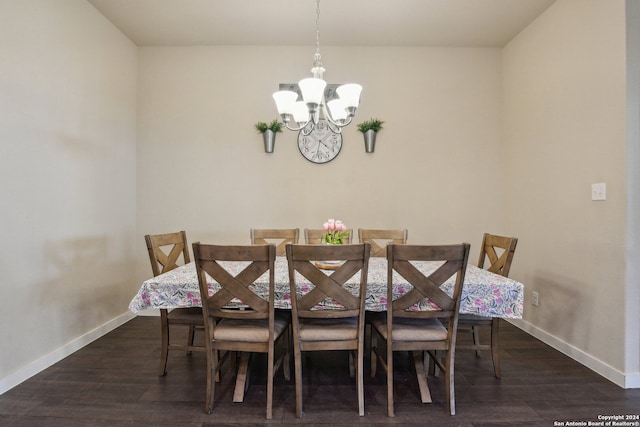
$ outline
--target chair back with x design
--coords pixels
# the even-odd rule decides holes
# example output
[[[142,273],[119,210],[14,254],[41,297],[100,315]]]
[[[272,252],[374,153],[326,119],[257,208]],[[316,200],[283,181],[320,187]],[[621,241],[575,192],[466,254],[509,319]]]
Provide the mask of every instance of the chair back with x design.
[[[513,237],[506,237],[485,233],[484,235],[478,263],[478,267],[483,268],[486,260],[490,261],[487,270],[493,273],[508,277],[510,268],[515,252],[518,239]]]
[[[190,258],[188,249],[186,231],[180,231],[178,232],[154,235],[146,235],[145,239],[150,258],[152,270],[154,277],[177,268],[180,257],[182,255],[182,262],[187,265],[190,261]]]
[[[273,281],[275,253],[275,246],[271,245],[266,245],[244,246],[231,246],[199,245],[198,270],[199,275],[207,274],[220,285],[220,289],[201,302],[209,317],[222,318],[251,318],[256,319],[269,317],[269,310],[273,305],[273,301],[269,301],[256,294],[250,287],[258,278],[268,271],[270,276],[268,285],[273,288]],[[243,270],[234,277],[221,263],[225,261],[250,262]],[[245,307],[242,311],[229,307],[229,303],[234,299],[239,299]],[[207,295],[208,289],[203,288],[207,283],[205,276],[199,280],[201,295]],[[273,289],[270,289],[269,296],[273,299]]]
[[[459,245],[425,246],[415,245],[389,245],[388,250],[388,264],[389,283],[393,283],[392,275],[394,270],[408,281],[412,288],[406,293],[394,300],[391,285],[388,290],[388,297],[392,304],[392,308],[389,312],[389,317],[432,317],[456,319],[460,303],[460,299],[469,248],[469,244]],[[440,266],[428,275],[423,274],[411,261],[440,261],[444,261]],[[440,310],[420,311],[410,309],[425,298],[438,306]],[[450,277],[455,277],[454,293],[450,296],[440,288]]]
[[[381,230],[375,229],[358,229],[359,241],[362,243],[371,243],[371,257],[386,257],[387,253],[386,246],[391,243],[396,244],[407,244],[408,229],[402,229],[395,230],[391,229],[385,229]]]
[[[276,256],[285,256],[286,245],[289,243],[297,244],[299,240],[299,236],[300,232],[298,228],[288,229],[255,229],[251,228],[250,233],[251,245],[259,245],[272,244],[276,245]]]

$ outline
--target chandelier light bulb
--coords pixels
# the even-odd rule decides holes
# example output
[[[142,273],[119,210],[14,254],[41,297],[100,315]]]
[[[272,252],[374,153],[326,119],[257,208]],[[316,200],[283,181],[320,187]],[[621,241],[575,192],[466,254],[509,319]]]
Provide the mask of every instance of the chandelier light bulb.
[[[328,102],[327,106],[333,120],[340,124],[344,123],[348,116],[348,113],[345,107],[345,103],[340,99],[335,99]]]
[[[355,108],[359,107],[360,96],[362,89],[362,85],[352,83],[339,86],[336,91],[340,98],[344,103],[346,108],[352,107]]]
[[[297,99],[298,95],[296,92],[290,91],[279,91],[272,94],[277,107],[279,115],[289,114],[289,115],[293,114],[294,105]]]
[[[321,104],[324,96],[324,91],[327,83],[323,80],[318,78],[306,78],[301,80],[298,84],[302,93],[303,100],[307,104]]]
[[[293,120],[300,125],[305,124],[310,120],[310,115],[307,106],[304,101],[299,101],[294,103],[293,108]]]

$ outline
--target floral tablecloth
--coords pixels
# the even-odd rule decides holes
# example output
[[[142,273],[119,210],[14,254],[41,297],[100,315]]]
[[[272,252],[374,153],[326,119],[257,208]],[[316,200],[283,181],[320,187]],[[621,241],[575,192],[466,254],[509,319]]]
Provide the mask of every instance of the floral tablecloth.
[[[460,313],[473,314],[489,317],[498,317],[514,319],[521,319],[524,302],[524,285],[514,280],[494,274],[470,264],[467,268],[460,306]],[[145,281],[129,305],[129,310],[135,313],[148,309],[190,307],[198,307],[202,306],[194,262]],[[387,258],[371,258],[369,262],[366,308],[371,311],[385,311],[387,307]],[[277,257],[275,267],[275,308],[291,309],[291,299],[289,285],[289,273],[286,257]],[[412,287],[399,275],[394,273],[393,282],[394,295],[402,295]],[[257,294],[268,293],[267,278],[266,274],[253,284]],[[415,264],[418,268],[426,273],[434,270],[438,263],[420,262]],[[226,266],[233,275],[240,272],[246,264],[240,263],[227,263]],[[298,292],[306,292],[311,285],[301,275],[296,280],[299,286]],[[413,308],[417,310],[433,310],[433,304],[427,300]],[[360,278],[358,273],[347,282],[346,287],[356,288]],[[443,288],[450,296],[453,290],[453,281],[443,284]],[[209,284],[209,293],[213,294],[220,286],[210,279]]]
[[[522,318],[524,301],[524,285],[516,281],[468,264],[463,291],[460,312],[490,317],[513,318]],[[201,307],[199,287],[194,263],[190,263],[145,281],[129,305],[129,310],[134,313],[148,309],[190,307]],[[366,309],[370,311],[385,311],[387,296],[387,258],[371,258],[369,264]],[[275,308],[291,309],[288,265],[285,257],[277,257],[275,265]],[[393,281],[394,295],[401,295],[412,287],[400,276],[394,273]],[[258,294],[268,293],[267,274],[254,283],[254,288]],[[438,263],[420,262],[414,264],[425,273],[435,270]],[[247,263],[226,263],[225,267],[234,275],[240,272]],[[312,286],[301,275],[296,278],[299,287],[298,292],[305,293]],[[432,310],[434,306],[430,301],[426,300],[413,308],[417,310]],[[359,272],[344,285],[355,290],[359,281]],[[453,288],[453,281],[443,284],[443,290],[451,295]],[[218,289],[219,285],[210,279],[209,284],[210,295]]]

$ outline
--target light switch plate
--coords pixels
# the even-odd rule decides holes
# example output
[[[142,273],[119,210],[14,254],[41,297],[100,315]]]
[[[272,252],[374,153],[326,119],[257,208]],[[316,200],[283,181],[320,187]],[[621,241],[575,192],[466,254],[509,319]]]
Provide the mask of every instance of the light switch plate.
[[[595,183],[593,184],[592,185],[592,200],[595,201],[601,201],[606,200],[606,183]]]

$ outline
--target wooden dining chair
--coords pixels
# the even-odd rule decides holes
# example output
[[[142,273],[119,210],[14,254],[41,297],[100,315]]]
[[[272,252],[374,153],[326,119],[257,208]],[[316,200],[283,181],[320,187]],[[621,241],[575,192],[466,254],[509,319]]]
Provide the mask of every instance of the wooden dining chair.
[[[299,228],[291,229],[252,229],[250,231],[251,245],[257,245],[272,244],[276,245],[276,256],[284,256],[287,243],[297,244],[299,241]]]
[[[205,411],[210,414],[213,410],[215,393],[215,378],[218,372],[220,364],[218,353],[222,351],[261,353],[267,353],[267,375],[266,418],[272,419],[274,373],[283,365],[284,377],[289,380],[289,346],[288,337],[289,315],[274,309],[274,264],[277,250],[274,245],[221,246],[194,243],[193,249],[205,323],[205,338],[207,361]],[[269,291],[267,300],[254,292],[251,285],[266,272],[269,277]],[[248,262],[241,272],[234,276],[228,269],[230,265],[225,262]],[[208,288],[207,275],[220,285],[220,289],[211,295]],[[227,306],[234,298],[242,304],[241,308]],[[280,356],[276,359],[276,345],[282,340]]]
[[[303,417],[302,386],[302,360],[301,353],[307,351],[347,350],[355,353],[355,373],[359,415],[364,416],[364,390],[363,377],[365,304],[370,248],[370,244],[344,245],[296,245],[288,244],[286,253],[288,262],[291,296],[296,405],[296,417]],[[318,268],[315,260],[332,261],[341,261],[330,274]],[[345,282],[360,271],[360,281],[348,289],[344,286]],[[313,289],[308,292],[302,290],[305,286],[300,283],[302,276],[312,284]],[[327,307],[326,302],[331,300],[331,305]]]
[[[323,240],[323,235],[327,232],[323,229],[304,229],[305,244],[321,244]],[[351,244],[352,242],[353,230],[349,229],[348,231],[348,235],[344,238],[344,244]]]
[[[203,330],[204,326],[202,311],[198,306],[189,308],[160,309],[161,329],[161,357],[159,371],[160,376],[166,375],[166,370],[169,350],[183,350],[188,352],[195,351],[205,351],[205,346],[194,346],[194,338],[196,329]],[[187,239],[185,231],[171,233],[145,236],[146,243],[154,277],[172,270],[183,264],[188,264],[190,260]],[[189,327],[187,342],[185,345],[170,342],[170,326]]]
[[[399,230],[383,229],[365,229],[359,228],[358,231],[359,243],[371,243],[371,257],[386,257],[386,247],[389,243],[400,244],[407,244],[408,230],[406,229]]]
[[[388,416],[394,417],[393,351],[412,351],[423,404],[431,402],[424,366],[425,351],[445,374],[445,389],[448,409],[451,415],[455,414],[454,368],[458,313],[470,246],[468,243],[455,245],[430,246],[418,245],[399,245],[391,244],[387,246],[388,272],[387,299],[388,303],[387,312],[373,313],[370,319],[373,333],[371,363],[371,376],[375,376],[378,362],[387,373]],[[402,295],[396,295],[393,288],[393,277],[396,273],[405,278],[412,287]],[[416,266],[416,262],[425,261],[440,263],[432,273],[425,274]],[[452,297],[439,287],[450,278],[454,278],[455,284]],[[436,305],[432,310],[416,310],[415,305],[426,300]],[[378,347],[378,338],[385,340],[386,356]],[[439,356],[444,352],[444,362]],[[449,326],[444,327],[442,321]]]
[[[458,342],[457,349],[475,350],[477,358],[481,356],[481,351],[486,350],[490,350],[494,369],[494,374],[497,379],[501,377],[499,358],[499,318],[484,317],[470,314],[461,314],[459,319],[458,326],[460,331],[471,331],[473,338],[473,344],[470,344]],[[505,237],[486,233],[484,234],[479,256],[478,267],[485,268],[485,262],[488,261],[488,266],[486,269],[491,272],[508,278],[508,276],[515,251],[518,239],[514,237]],[[479,327],[488,327],[490,331],[490,344],[482,344],[480,341]]]

